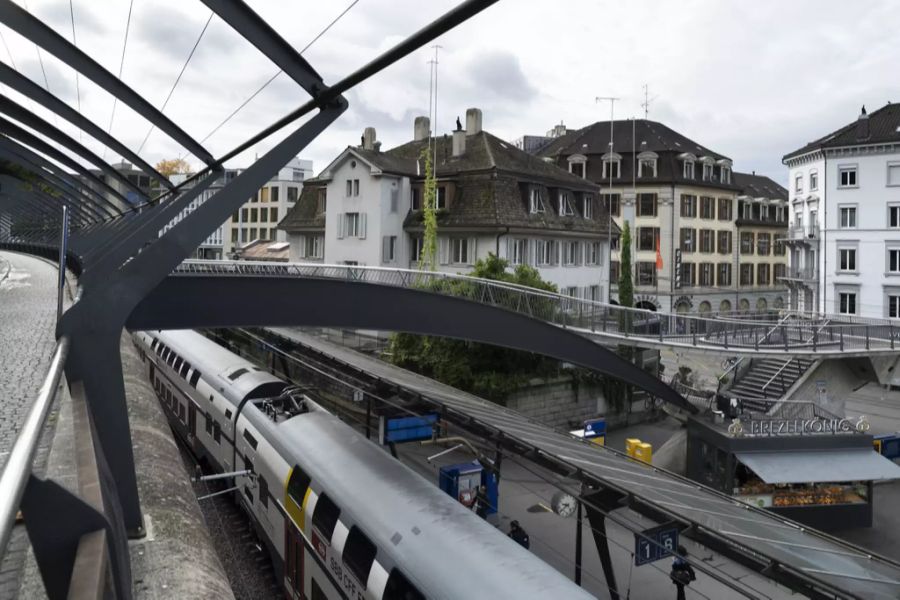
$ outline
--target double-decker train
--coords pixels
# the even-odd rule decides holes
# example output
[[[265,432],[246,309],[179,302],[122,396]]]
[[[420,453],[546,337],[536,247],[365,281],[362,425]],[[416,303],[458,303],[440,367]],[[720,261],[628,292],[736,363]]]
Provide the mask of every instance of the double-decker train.
[[[194,331],[137,332],[133,335],[170,425],[198,457],[220,472],[246,472],[234,477],[237,496],[266,544],[287,599],[403,600],[472,598],[592,598],[585,591],[310,399],[302,390],[262,370]]]

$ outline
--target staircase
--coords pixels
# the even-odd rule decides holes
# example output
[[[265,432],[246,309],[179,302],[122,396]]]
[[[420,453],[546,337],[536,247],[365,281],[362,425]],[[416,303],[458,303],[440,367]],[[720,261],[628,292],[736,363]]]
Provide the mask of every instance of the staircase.
[[[783,359],[779,358],[753,359],[749,368],[728,391],[728,395],[741,399],[745,408],[754,411],[765,412],[773,403],[781,398],[791,387],[812,365],[815,360],[800,358]]]

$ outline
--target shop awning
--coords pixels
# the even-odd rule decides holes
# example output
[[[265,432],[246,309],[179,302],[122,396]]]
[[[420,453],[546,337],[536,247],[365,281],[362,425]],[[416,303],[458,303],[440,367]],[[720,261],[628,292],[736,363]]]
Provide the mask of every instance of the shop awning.
[[[736,453],[737,459],[751,470],[765,482],[770,484],[836,482],[900,479],[900,466],[868,448],[851,449],[806,451],[756,452]]]

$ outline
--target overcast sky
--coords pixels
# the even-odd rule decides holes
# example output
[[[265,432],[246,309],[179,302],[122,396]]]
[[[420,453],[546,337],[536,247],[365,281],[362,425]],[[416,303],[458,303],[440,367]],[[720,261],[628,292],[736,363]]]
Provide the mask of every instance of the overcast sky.
[[[440,39],[437,133],[448,133],[468,106],[483,108],[485,129],[510,141],[524,134],[542,134],[560,121],[573,128],[609,118],[609,103],[596,104],[596,96],[616,96],[615,118],[643,117],[643,84],[650,84],[650,117],[733,159],[736,170],[762,172],[783,183],[787,180],[780,156],[856,118],[863,103],[871,111],[890,101],[900,101],[900,44],[897,37],[900,1],[719,1],[504,0]],[[278,70],[217,17],[213,18],[164,113],[198,140],[207,136],[222,120]],[[412,139],[413,117],[428,113],[430,49],[422,49],[348,93],[350,110],[300,155],[313,161],[317,173],[347,145],[358,144],[363,127],[374,126],[386,149]],[[160,108],[211,12],[198,0],[135,0],[122,79]],[[328,82],[336,81],[455,5],[455,0],[361,0],[304,54]],[[119,72],[129,0],[73,0],[76,43],[114,74]],[[216,155],[222,154],[307,99],[303,91],[283,74],[204,144]],[[297,49],[303,48],[353,1],[252,0],[248,3]],[[44,71],[50,91],[77,108],[75,72],[42,50],[43,72],[35,47],[4,26],[0,26],[9,51],[0,47],[1,58],[44,86]],[[73,39],[69,0],[16,0],[69,40]],[[81,112],[105,128],[111,120],[112,96],[80,77]],[[119,102],[112,127],[112,134],[136,151],[150,126]],[[141,152],[151,162],[184,154],[183,149],[155,130]],[[282,136],[272,137],[228,165],[245,166]],[[102,156],[103,146],[86,137],[83,142]],[[41,115],[43,109],[20,100]],[[62,129],[73,132],[66,122],[57,122]]]

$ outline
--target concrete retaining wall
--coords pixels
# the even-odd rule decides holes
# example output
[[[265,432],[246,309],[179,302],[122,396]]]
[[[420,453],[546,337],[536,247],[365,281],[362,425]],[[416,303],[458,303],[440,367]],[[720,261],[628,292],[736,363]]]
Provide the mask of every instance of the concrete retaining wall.
[[[527,389],[511,394],[505,402],[507,407],[551,427],[566,429],[582,425],[583,420],[607,413],[607,403],[598,387],[582,384],[574,386],[570,377],[544,381],[536,381]]]

